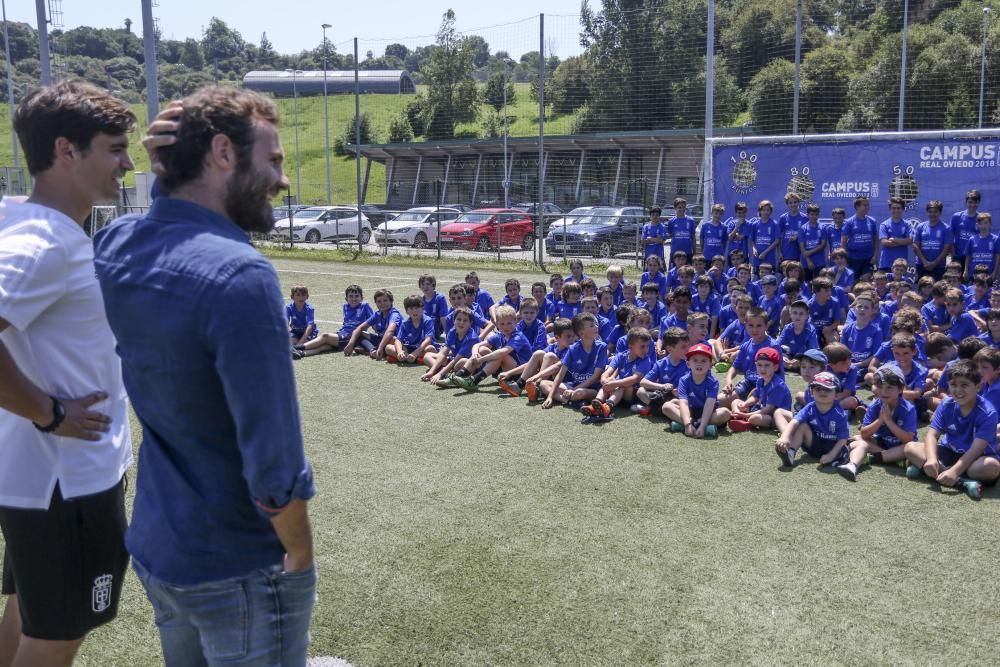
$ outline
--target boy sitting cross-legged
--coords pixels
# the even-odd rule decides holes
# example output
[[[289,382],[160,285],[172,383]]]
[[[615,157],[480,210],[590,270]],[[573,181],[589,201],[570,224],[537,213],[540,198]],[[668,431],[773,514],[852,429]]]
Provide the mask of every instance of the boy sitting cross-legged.
[[[571,320],[558,317],[553,324],[554,342],[548,345],[542,350],[535,351],[528,362],[508,371],[501,372],[498,378],[500,388],[511,396],[519,397],[523,389],[531,402],[538,400],[539,390],[538,382],[555,374],[565,354],[576,339]]]
[[[729,410],[723,407],[717,407],[717,398],[719,390],[719,382],[711,372],[713,353],[708,345],[702,343],[690,346],[685,355],[691,370],[681,378],[677,390],[678,397],[662,405],[662,412],[671,421],[671,432],[684,432],[688,437],[716,437],[719,428],[730,420],[731,414]]]
[[[485,377],[499,370],[510,370],[528,361],[532,354],[531,345],[523,334],[516,330],[517,314],[512,305],[503,304],[494,307],[496,331],[477,347],[465,362],[460,362],[460,370],[450,379],[453,385],[469,390],[475,389]]]
[[[790,322],[783,327],[776,343],[783,352],[785,367],[789,370],[799,370],[799,356],[808,350],[819,348],[817,332],[809,320],[809,307],[807,302],[801,299],[795,301],[789,306]]]
[[[796,392],[793,397],[793,404],[791,409],[781,409],[775,410],[773,417],[775,428],[781,434],[793,419],[795,414],[801,410],[813,400],[810,387],[815,376],[827,370],[828,362],[826,355],[819,349],[809,349],[798,357],[800,376],[805,387],[803,391]]]
[[[754,428],[769,428],[774,424],[773,415],[777,409],[790,410],[792,402],[790,391],[784,381],[783,375],[780,371],[782,359],[780,353],[772,347],[764,347],[756,352],[754,359],[756,370],[756,383],[746,400],[737,399],[732,402],[732,417],[729,421],[729,429],[735,433],[748,431]]]
[[[546,328],[544,320],[540,315],[540,305],[534,297],[525,297],[521,300],[520,313],[520,319],[517,323],[516,330],[524,335],[534,352],[544,349],[548,343]]]
[[[379,289],[374,295],[376,311],[367,320],[356,327],[344,351],[345,356],[351,356],[354,352],[356,346],[369,328],[374,328],[374,335],[370,339],[372,343],[378,345],[368,355],[373,359],[380,360],[384,358],[386,346],[392,341],[398,327],[402,322],[402,316],[393,305],[393,295],[389,289]]]
[[[828,360],[828,370],[836,376],[840,387],[837,396],[840,406],[850,415],[856,411],[859,419],[863,416],[865,407],[856,396],[858,379],[858,370],[852,363],[851,350],[842,343],[833,342],[827,345],[822,349]]]
[[[923,441],[913,441],[904,446],[908,462],[907,477],[914,479],[924,475],[946,487],[960,486],[974,499],[982,496],[982,482],[994,483],[1000,475],[1000,457],[997,450],[997,433],[998,415],[993,406],[977,392],[982,379],[975,362],[961,359],[949,368],[949,397],[944,400],[935,412],[928,430]]]
[[[865,413],[860,431],[850,444],[849,461],[836,466],[839,473],[854,482],[866,455],[873,464],[895,463],[905,458],[904,445],[915,439],[917,431],[917,412],[911,403],[901,396],[906,383],[902,372],[895,364],[887,364],[876,370],[873,390],[876,397]]]
[[[429,352],[425,354],[424,363],[429,366],[429,370],[421,377],[422,381],[431,382],[440,387],[447,387],[452,386],[450,382],[450,373],[459,363],[472,355],[474,347],[480,343],[480,339],[472,328],[472,310],[464,306],[458,306],[452,311],[454,327],[448,333],[444,344],[438,352]]]
[[[422,297],[414,295],[404,298],[404,309],[408,316],[399,326],[393,337],[393,341],[386,346],[386,359],[389,364],[398,362],[422,364],[425,353],[436,349],[435,340],[435,321],[425,313],[425,303]]]
[[[322,333],[315,339],[300,347],[301,356],[310,356],[329,351],[339,351],[346,347],[355,329],[370,318],[375,313],[371,305],[363,301],[363,292],[361,287],[357,285],[349,285],[345,291],[345,302],[343,306],[343,322],[339,331],[335,334]],[[367,335],[358,338],[359,349],[367,354],[372,352],[375,348]]]
[[[540,384],[540,390],[547,396],[542,405],[543,409],[550,409],[556,400],[562,403],[589,401],[596,397],[599,380],[608,363],[608,352],[607,345],[598,339],[599,331],[596,316],[588,313],[578,313],[572,320],[574,330],[579,340],[570,347],[559,366],[555,377],[551,380],[543,380]]]
[[[829,465],[846,462],[848,458],[847,442],[850,434],[847,414],[838,404],[836,396],[840,383],[833,373],[824,371],[814,377],[809,386],[813,400],[797,413],[783,429],[775,444],[775,450],[785,467],[794,467],[797,453],[801,446],[808,455],[819,459],[820,465]]]
[[[728,408],[732,408],[734,400],[745,400],[756,385],[758,375],[755,364],[758,352],[764,348],[773,348],[774,343],[766,331],[766,314],[760,308],[752,307],[747,313],[745,326],[747,338],[740,346],[731,367],[728,369],[720,398],[720,404]],[[783,369],[779,352],[778,367],[778,374],[783,375]],[[741,372],[745,377],[737,384],[736,377]]]
[[[664,331],[660,341],[667,355],[656,362],[641,381],[637,396],[640,402],[632,407],[641,415],[659,414],[665,402],[677,397],[677,388],[680,380],[689,370],[685,356],[689,346],[689,333],[678,327],[670,327]]]
[[[615,354],[601,378],[601,388],[590,404],[582,407],[581,411],[586,417],[611,418],[615,407],[621,402],[631,403],[642,379],[651,368],[649,353],[651,338],[649,331],[639,328],[630,330],[626,337],[628,347],[628,351]]]

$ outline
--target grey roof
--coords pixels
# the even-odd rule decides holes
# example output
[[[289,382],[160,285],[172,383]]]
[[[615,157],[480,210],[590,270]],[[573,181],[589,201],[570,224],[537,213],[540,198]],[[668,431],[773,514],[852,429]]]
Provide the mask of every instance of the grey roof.
[[[243,87],[260,92],[271,93],[278,97],[290,97],[294,94],[301,96],[321,96],[324,91],[324,71],[298,71],[294,74],[290,71],[277,70],[273,71],[250,71],[243,77]],[[414,94],[416,89],[415,83],[408,72],[401,70],[361,70],[358,74],[360,93],[402,94]],[[327,94],[354,94],[354,70],[339,71],[327,70],[325,79]]]

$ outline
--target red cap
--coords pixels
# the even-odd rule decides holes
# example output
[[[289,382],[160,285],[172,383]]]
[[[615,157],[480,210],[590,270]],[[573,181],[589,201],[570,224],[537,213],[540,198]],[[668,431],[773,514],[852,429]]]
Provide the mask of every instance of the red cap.
[[[782,358],[780,353],[776,349],[769,347],[765,347],[758,351],[755,356],[755,361],[763,358],[778,366],[780,366]]]
[[[685,355],[689,360],[692,356],[699,355],[707,356],[710,360],[715,358],[712,350],[706,343],[699,343],[689,347]]]

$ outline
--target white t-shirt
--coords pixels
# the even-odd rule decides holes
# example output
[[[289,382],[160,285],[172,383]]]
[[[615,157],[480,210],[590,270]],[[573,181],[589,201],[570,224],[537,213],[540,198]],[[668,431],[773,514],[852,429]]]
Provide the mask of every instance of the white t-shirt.
[[[28,420],[0,409],[0,506],[46,510],[58,480],[62,496],[70,498],[98,493],[114,486],[133,462],[127,404],[115,339],[107,322],[102,297],[93,266],[93,245],[79,224],[57,211],[40,205],[5,201],[0,234],[0,317],[9,323],[0,338],[22,373],[45,392],[60,398],[78,398],[102,389],[110,398],[90,408],[108,415],[112,420],[110,431],[96,442],[39,433]]]

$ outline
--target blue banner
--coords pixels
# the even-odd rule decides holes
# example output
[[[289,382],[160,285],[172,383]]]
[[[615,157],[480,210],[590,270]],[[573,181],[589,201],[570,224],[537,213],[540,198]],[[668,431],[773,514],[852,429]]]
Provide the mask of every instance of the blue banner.
[[[869,197],[872,203],[870,214],[878,220],[888,217],[888,198],[899,195],[906,203],[906,217],[924,219],[926,202],[935,198],[944,203],[943,219],[949,220],[952,213],[965,209],[965,193],[972,188],[982,192],[980,211],[1000,211],[1000,139],[914,141],[865,141],[789,144],[751,144],[714,147],[714,186],[715,200],[726,205],[727,217],[738,200],[748,202],[750,216],[755,216],[758,202],[767,199],[774,203],[775,217],[784,211],[783,196],[790,191],[798,193],[804,203],[813,202],[820,206],[822,219],[829,219],[832,208],[843,207],[848,217],[853,215],[853,200],[859,196]],[[1000,215],[993,214],[994,231],[1000,226]]]

